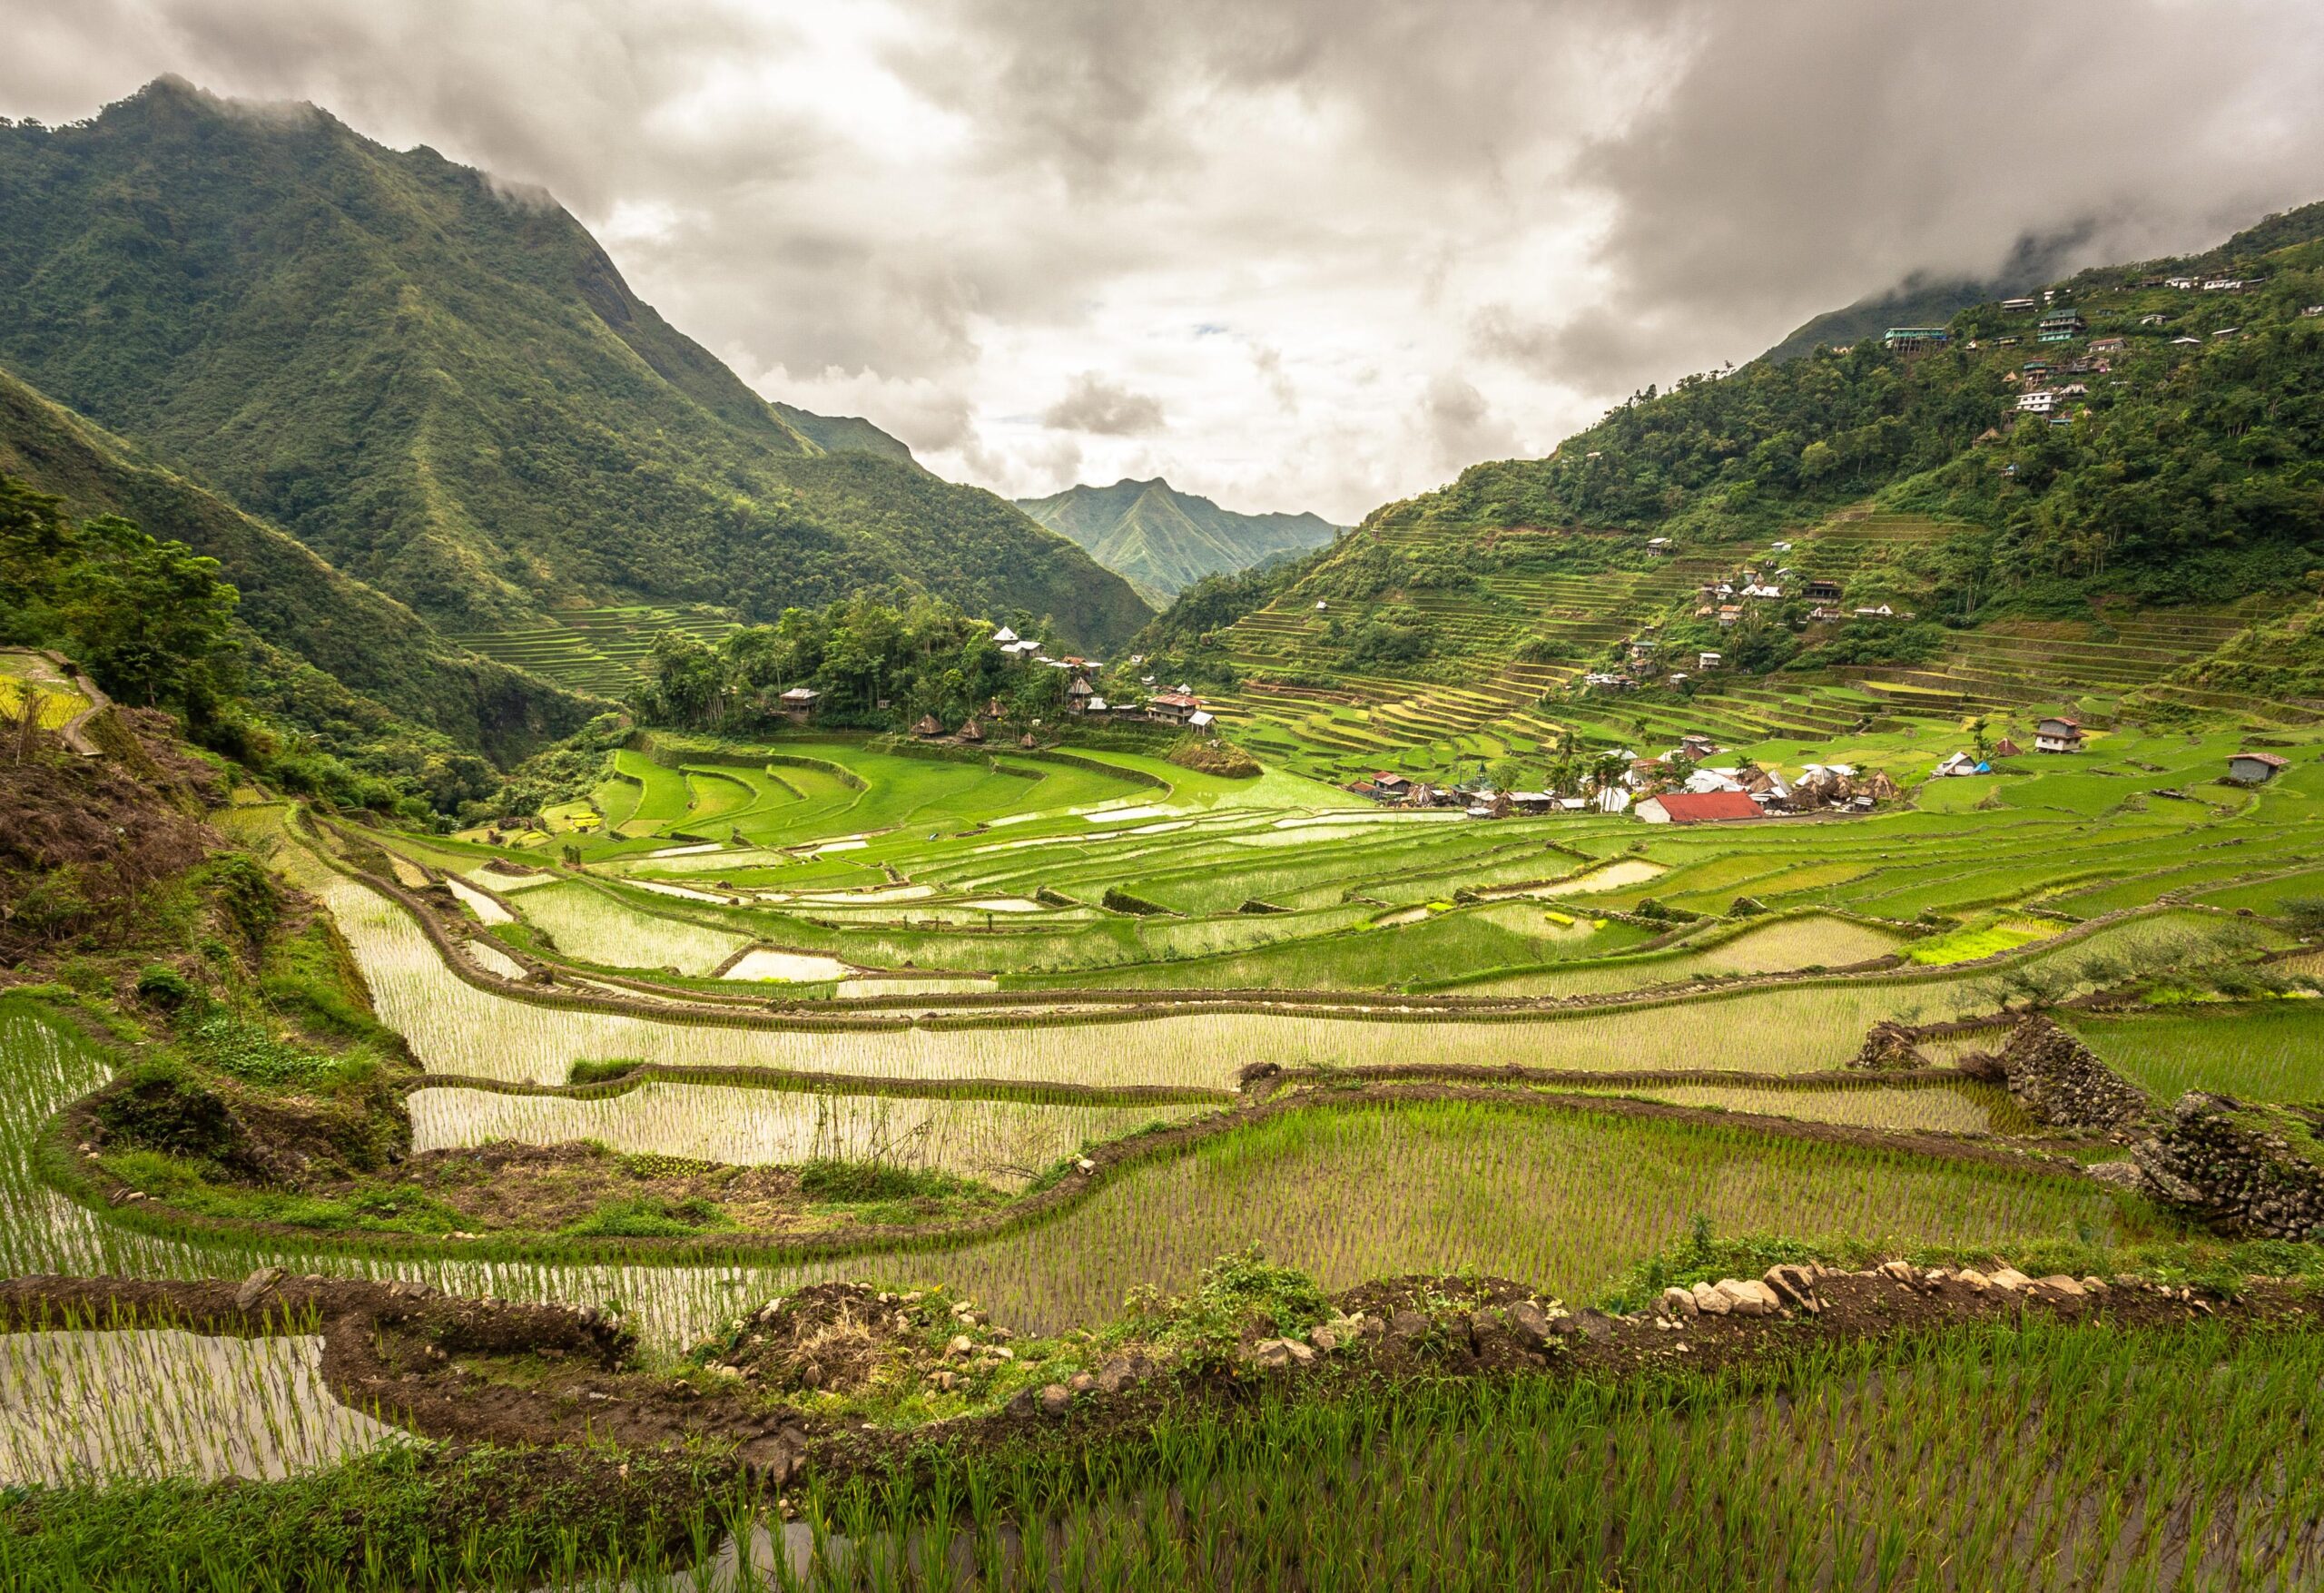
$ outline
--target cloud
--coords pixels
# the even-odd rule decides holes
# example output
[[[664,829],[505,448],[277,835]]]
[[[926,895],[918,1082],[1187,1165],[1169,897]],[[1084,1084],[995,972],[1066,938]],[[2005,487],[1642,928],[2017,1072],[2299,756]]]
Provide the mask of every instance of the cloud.
[[[1484,395],[1468,380],[1447,371],[1432,379],[1422,399],[1422,418],[1436,465],[1453,471],[1468,464],[1512,456],[1517,449],[1512,428],[1494,415]]]
[[[1939,9],[1835,0],[17,0],[0,61],[0,113],[73,120],[166,71],[268,110],[308,100],[396,148],[425,143],[482,170],[512,203],[561,202],[597,233],[634,289],[771,396],[826,412],[860,413],[905,438],[931,467],[1025,496],[1092,477],[1157,474],[1236,507],[1313,508],[1344,522],[1492,455],[1548,447],[1635,388],[1757,353],[1809,316],[1883,290],[1910,276],[1988,273],[2024,238],[2081,237],[2075,260],[2141,256],[2208,242],[2266,211],[2324,195],[2324,10],[2309,0],[1958,0]]]
[[[1075,377],[1067,393],[1042,413],[1042,423],[1054,429],[1115,437],[1135,437],[1160,429],[1166,423],[1160,400],[1149,395],[1133,392],[1087,370]]]

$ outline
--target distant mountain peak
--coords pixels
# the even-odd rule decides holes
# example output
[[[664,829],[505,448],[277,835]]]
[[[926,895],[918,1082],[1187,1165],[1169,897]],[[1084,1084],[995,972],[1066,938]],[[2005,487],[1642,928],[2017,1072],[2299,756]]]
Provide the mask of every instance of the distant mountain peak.
[[[1122,477],[1109,487],[1080,484],[1048,497],[1019,500],[1019,506],[1039,523],[1082,546],[1099,565],[1124,576],[1141,595],[1159,606],[1206,575],[1231,573],[1330,543],[1341,528],[1312,513],[1242,514],[1224,509],[1209,498],[1180,491],[1159,476],[1147,479]]]

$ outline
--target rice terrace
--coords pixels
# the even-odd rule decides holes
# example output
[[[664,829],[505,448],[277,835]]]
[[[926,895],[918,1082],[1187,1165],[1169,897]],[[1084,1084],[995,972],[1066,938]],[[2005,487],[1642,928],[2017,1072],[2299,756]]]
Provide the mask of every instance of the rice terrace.
[[[2143,262],[2073,253],[1830,313],[1748,365],[1644,389],[1540,457],[1486,463],[1362,516],[1243,516],[1153,479],[1012,501],[947,480],[879,427],[767,400],[638,300],[577,220],[434,153],[388,149],[313,108],[250,110],[167,76],[85,122],[0,122],[0,1588],[81,1589],[2306,1588],[2324,1573],[2324,205],[2270,214],[2214,247]],[[1092,374],[1040,424],[1093,440],[1156,420]]]

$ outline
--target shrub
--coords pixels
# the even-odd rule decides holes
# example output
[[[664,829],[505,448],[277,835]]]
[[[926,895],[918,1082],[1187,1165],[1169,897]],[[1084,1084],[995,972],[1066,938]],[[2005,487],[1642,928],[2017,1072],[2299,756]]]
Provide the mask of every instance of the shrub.
[[[889,1163],[820,1158],[802,1165],[798,1174],[800,1192],[811,1199],[835,1202],[866,1202],[896,1200],[959,1198],[988,1194],[984,1186],[957,1175],[934,1169],[912,1168]]]
[[[151,964],[141,969],[135,988],[140,998],[164,1009],[176,1010],[196,995],[196,987],[175,969],[165,965]]]
[[[2324,898],[2315,897],[2283,898],[2280,905],[2280,913],[2296,933],[2303,937],[2324,935]]]

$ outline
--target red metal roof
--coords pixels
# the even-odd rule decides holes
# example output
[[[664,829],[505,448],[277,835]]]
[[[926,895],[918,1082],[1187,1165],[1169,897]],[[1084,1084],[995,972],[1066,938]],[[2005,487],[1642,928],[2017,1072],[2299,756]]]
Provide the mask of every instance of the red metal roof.
[[[2289,760],[2278,754],[2263,752],[2240,752],[2232,755],[2234,760],[2248,760],[2260,762],[2271,768],[2281,769],[2290,766]]]
[[[1761,810],[1749,795],[1741,792],[1715,792],[1707,793],[1670,792],[1650,800],[1659,802],[1672,823],[1685,823],[1756,818],[1761,816]]]

